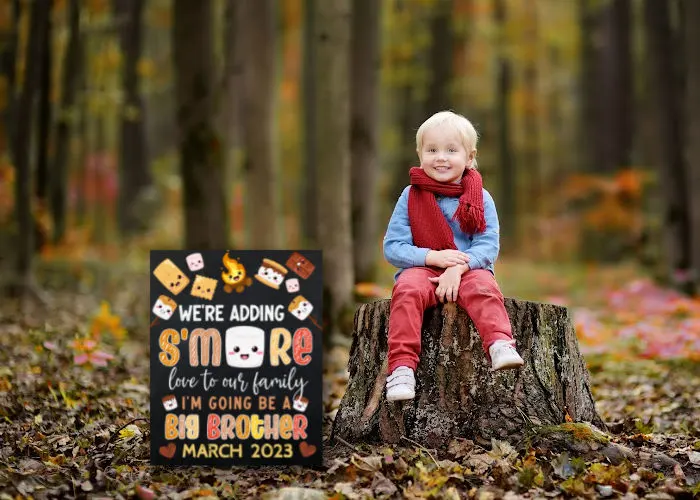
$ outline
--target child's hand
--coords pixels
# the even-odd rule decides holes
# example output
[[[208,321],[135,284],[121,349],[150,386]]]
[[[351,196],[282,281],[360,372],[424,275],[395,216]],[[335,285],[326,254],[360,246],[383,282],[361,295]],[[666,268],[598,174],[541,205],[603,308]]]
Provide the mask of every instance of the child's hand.
[[[442,268],[446,268],[457,265],[467,264],[469,261],[469,257],[466,253],[456,250],[447,249],[439,251],[429,250],[426,256],[426,266],[434,266]]]
[[[462,271],[461,266],[454,266],[447,269],[438,277],[430,277],[429,279],[432,283],[436,283],[437,287],[435,292],[440,302],[456,302],[461,281]]]

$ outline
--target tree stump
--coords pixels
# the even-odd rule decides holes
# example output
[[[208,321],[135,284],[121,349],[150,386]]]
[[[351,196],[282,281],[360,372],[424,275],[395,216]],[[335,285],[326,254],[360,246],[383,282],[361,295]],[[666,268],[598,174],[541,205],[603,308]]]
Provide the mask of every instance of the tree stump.
[[[416,374],[416,398],[410,401],[386,402],[385,390],[388,324],[390,303],[388,299],[362,305],[355,314],[353,339],[349,363],[350,379],[333,424],[332,439],[338,436],[350,442],[396,443],[404,436],[431,448],[443,448],[455,437],[511,440],[520,439],[530,427],[565,423],[568,414],[574,422],[587,422],[605,428],[596,411],[590,388],[589,375],[578,347],[578,343],[568,308],[507,298],[505,302],[519,352],[526,363],[521,369],[492,372],[481,346],[480,337],[467,313],[454,304],[439,305],[425,312],[422,333],[422,350]]]

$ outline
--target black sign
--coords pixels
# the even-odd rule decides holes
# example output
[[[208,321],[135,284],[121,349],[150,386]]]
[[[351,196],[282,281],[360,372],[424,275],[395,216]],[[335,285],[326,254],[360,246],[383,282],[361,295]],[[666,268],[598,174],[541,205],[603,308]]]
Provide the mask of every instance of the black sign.
[[[322,334],[320,326],[322,306],[321,251],[194,251],[152,251],[150,256],[151,274],[151,463],[161,465],[320,465],[322,461]]]

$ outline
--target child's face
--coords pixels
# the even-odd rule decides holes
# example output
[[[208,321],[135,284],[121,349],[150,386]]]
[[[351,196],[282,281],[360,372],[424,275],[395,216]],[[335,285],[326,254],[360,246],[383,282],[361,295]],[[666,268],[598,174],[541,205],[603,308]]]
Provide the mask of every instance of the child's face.
[[[470,166],[474,157],[474,151],[467,152],[457,132],[444,127],[437,127],[424,131],[422,149],[418,152],[421,163],[421,167],[429,177],[439,182],[446,183],[459,183],[465,169]]]

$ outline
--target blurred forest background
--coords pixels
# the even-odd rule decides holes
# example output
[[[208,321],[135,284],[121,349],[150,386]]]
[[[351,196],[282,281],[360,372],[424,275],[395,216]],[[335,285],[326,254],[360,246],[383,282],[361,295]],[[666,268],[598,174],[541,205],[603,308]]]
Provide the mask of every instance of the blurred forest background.
[[[700,34],[700,2],[689,0],[258,0],[1,0],[0,5],[0,235],[3,283],[12,295],[39,294],[48,281],[42,270],[69,269],[82,281],[96,269],[144,271],[149,248],[321,248],[324,252],[327,324],[333,332],[348,330],[356,298],[388,295],[393,271],[383,260],[380,242],[394,203],[408,180],[407,170],[416,164],[415,130],[433,112],[448,108],[467,116],[480,131],[479,164],[487,187],[496,200],[502,227],[502,250],[497,273],[507,293],[527,296],[529,285],[547,273],[561,278],[561,268],[584,277],[600,265],[624,267],[691,298],[700,288]]]

